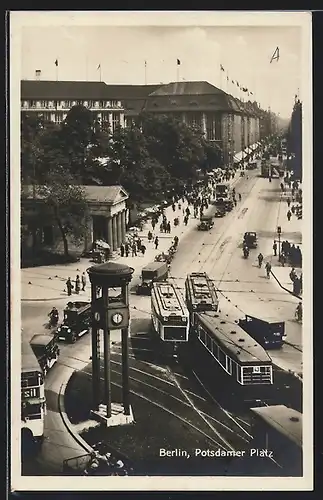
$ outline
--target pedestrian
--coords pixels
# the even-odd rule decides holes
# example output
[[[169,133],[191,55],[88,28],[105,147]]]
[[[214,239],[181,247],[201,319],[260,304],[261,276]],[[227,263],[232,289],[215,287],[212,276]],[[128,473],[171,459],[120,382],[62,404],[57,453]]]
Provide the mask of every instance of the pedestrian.
[[[293,293],[296,295],[300,295],[301,291],[301,283],[299,278],[297,276],[293,282]]]
[[[153,231],[154,231],[156,224],[156,222],[154,218],[151,223]]]
[[[86,283],[86,276],[85,272],[83,272],[81,277],[82,287],[82,291],[85,291]]]
[[[147,236],[148,240],[148,242],[151,242],[153,238],[153,235],[151,231],[149,231]]]
[[[286,262],[286,257],[284,252],[282,252],[280,257],[280,261],[282,265],[282,267],[284,267]]]
[[[295,266],[296,249],[294,244],[293,243],[290,247],[289,258],[290,256],[290,262],[292,266]]]
[[[129,245],[127,242],[125,245],[125,254],[127,258],[129,255]]]
[[[261,252],[259,253],[257,259],[258,257],[258,264],[259,268],[261,268],[264,256],[263,258],[263,256]]]
[[[81,286],[80,286],[81,284],[79,275],[77,275],[75,281],[75,293],[78,294],[79,294],[79,293]]]
[[[125,249],[124,245],[122,242],[120,246],[120,251],[121,257],[124,257]]]
[[[176,207],[175,202],[174,204],[173,202],[172,207],[172,208],[175,213]]]
[[[297,263],[298,267],[302,268],[302,254],[301,250],[299,246],[297,246],[296,251],[295,251]]]
[[[289,208],[291,203],[291,199],[288,197],[286,201],[287,201],[288,208]]]
[[[171,231],[171,226],[169,221],[167,224],[167,233],[170,233]]]
[[[277,256],[277,244],[275,240],[273,246],[274,256]]]
[[[66,286],[68,295],[70,296],[72,295],[73,285],[71,281],[71,279],[69,276],[66,282]]]
[[[160,232],[163,232],[164,226],[162,222],[160,225]]]
[[[297,277],[297,275],[294,267],[293,267],[289,274],[289,276],[292,282],[294,282]]]
[[[290,210],[288,210],[287,214],[287,218],[289,222],[290,221],[292,214]]]
[[[236,198],[233,198],[234,205],[236,206],[237,205],[237,201]]]
[[[295,214],[295,208],[294,204],[291,208],[292,215],[293,214]]]
[[[268,278],[270,278],[271,266],[271,265],[268,261],[265,266],[267,277]]]
[[[185,213],[186,211],[186,215],[189,216],[190,214],[190,210],[187,206]]]
[[[157,235],[154,241],[155,245],[155,249],[157,250],[158,249],[159,241],[158,237]]]
[[[242,197],[240,193],[238,194],[239,198],[240,203],[242,198]]]
[[[188,218],[186,215],[184,218],[184,223],[186,227],[188,223]]]
[[[145,255],[146,247],[143,243],[141,246],[141,250],[143,257]]]
[[[141,238],[138,238],[137,241],[137,250],[140,251],[142,242],[141,243]]]
[[[135,242],[133,242],[132,247],[132,257],[136,257],[137,255],[137,246]]]

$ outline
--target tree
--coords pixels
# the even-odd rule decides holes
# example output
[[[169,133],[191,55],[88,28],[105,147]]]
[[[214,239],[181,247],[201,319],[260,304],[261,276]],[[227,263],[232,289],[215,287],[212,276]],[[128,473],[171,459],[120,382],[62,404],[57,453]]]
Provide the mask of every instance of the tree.
[[[49,172],[47,176],[47,182],[43,185],[37,186],[37,195],[50,209],[52,215],[61,233],[64,249],[64,256],[69,257],[68,241],[67,237],[70,236],[75,243],[79,243],[86,234],[88,218],[87,211],[87,204],[84,190],[81,186],[73,184],[71,176],[62,169],[57,169]]]

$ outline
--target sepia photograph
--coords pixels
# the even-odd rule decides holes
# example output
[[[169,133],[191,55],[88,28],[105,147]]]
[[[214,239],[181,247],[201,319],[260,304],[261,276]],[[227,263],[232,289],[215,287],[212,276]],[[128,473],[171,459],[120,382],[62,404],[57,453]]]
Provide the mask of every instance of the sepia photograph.
[[[313,486],[312,196],[312,89],[311,14],[307,12],[222,12],[15,11],[10,13],[10,132],[11,318],[10,333],[11,489],[15,491],[236,490],[310,490]]]

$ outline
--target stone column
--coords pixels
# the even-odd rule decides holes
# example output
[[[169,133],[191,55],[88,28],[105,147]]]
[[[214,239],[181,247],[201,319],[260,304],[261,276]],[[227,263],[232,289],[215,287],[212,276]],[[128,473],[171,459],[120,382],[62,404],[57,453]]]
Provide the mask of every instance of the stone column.
[[[126,210],[123,210],[121,213],[121,236],[123,244],[125,242],[126,228]]]
[[[123,242],[122,233],[122,214],[120,211],[117,215],[117,236],[118,246],[119,248],[122,242]]]
[[[113,216],[112,221],[112,231],[113,243],[112,247],[113,251],[116,251],[118,247],[117,234],[117,223],[116,216]]]
[[[205,136],[206,138],[207,132],[206,115],[203,111],[202,116],[202,129]]]
[[[112,223],[112,219],[111,217],[107,220],[108,238],[108,244],[110,245],[111,251],[113,247],[113,232]]]

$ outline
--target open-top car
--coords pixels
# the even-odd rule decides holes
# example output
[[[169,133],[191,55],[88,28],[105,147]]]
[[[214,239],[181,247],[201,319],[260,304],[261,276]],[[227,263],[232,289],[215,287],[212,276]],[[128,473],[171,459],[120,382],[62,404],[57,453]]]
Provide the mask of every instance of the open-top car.
[[[256,232],[245,232],[244,237],[244,244],[249,248],[256,248],[257,246],[257,236]]]
[[[212,216],[201,216],[200,220],[200,224],[198,226],[198,230],[202,230],[206,231],[210,229],[214,226],[214,223],[212,219]]]

